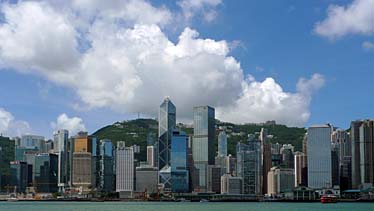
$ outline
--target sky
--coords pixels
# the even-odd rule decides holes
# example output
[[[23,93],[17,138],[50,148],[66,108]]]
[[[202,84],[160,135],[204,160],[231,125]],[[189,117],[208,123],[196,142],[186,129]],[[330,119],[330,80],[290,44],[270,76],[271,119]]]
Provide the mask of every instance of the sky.
[[[217,119],[237,123],[256,123],[271,120],[290,126],[306,127],[312,124],[329,123],[342,128],[348,128],[351,120],[373,118],[374,101],[372,81],[374,74],[374,0],[285,0],[281,1],[267,0],[110,0],[74,0],[18,1],[0,0],[0,133],[9,136],[17,136],[27,133],[51,137],[55,129],[69,129],[72,135],[81,130],[87,130],[90,134],[109,124],[138,117],[155,118],[158,114],[158,107],[167,95],[177,107],[177,121],[191,123],[193,106],[208,105],[215,107]]]

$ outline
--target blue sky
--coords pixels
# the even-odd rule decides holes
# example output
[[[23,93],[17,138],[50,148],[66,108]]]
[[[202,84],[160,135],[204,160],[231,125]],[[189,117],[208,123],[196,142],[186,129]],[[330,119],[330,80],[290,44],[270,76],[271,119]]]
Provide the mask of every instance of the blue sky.
[[[372,83],[374,63],[374,48],[363,48],[363,42],[374,43],[374,32],[363,32],[351,30],[344,31],[334,37],[334,32],[322,33],[316,32],[316,23],[329,19],[328,7],[333,4],[348,7],[355,1],[331,0],[301,1],[297,0],[272,1],[268,0],[257,1],[253,0],[220,1],[215,5],[208,4],[192,11],[193,18],[183,17],[183,9],[173,1],[156,0],[150,4],[157,9],[165,8],[181,20],[165,24],[161,22],[157,23],[165,37],[175,44],[186,26],[196,30],[202,39],[225,40],[232,49],[225,57],[233,56],[242,69],[245,78],[249,73],[259,83],[270,77],[280,85],[285,93],[298,93],[296,85],[300,78],[308,79],[314,74],[321,74],[323,78],[323,86],[318,87],[311,95],[311,102],[305,108],[310,114],[306,121],[300,121],[306,126],[311,124],[329,122],[338,127],[348,128],[351,120],[373,117],[374,99],[372,95]],[[80,119],[78,124],[83,124],[90,133],[116,121],[135,118],[137,114],[132,107],[143,108],[141,104],[135,105],[120,102],[113,107],[107,104],[116,104],[118,101],[110,101],[104,106],[83,99],[86,95],[79,94],[79,86],[57,81],[52,76],[41,71],[32,71],[28,63],[20,64],[0,54],[0,107],[12,115],[13,122],[24,121],[30,126],[27,132],[44,135],[50,137],[54,128],[51,123],[58,122],[57,117],[64,113],[70,118],[76,117]],[[144,116],[153,117],[157,115],[157,104],[151,104],[154,110],[139,111]],[[205,13],[212,11],[215,15],[212,21],[204,20]],[[179,118],[188,122],[188,111]],[[14,134],[9,126],[3,133]],[[226,108],[226,104],[217,101],[217,106]],[[259,120],[248,115],[248,122]],[[256,109],[247,111],[255,116]],[[1,19],[3,23],[7,16],[3,13]],[[136,21],[129,23],[128,27],[132,28]],[[288,122],[282,115],[280,122]],[[131,111],[126,110],[128,104]],[[263,111],[257,113],[260,117]]]

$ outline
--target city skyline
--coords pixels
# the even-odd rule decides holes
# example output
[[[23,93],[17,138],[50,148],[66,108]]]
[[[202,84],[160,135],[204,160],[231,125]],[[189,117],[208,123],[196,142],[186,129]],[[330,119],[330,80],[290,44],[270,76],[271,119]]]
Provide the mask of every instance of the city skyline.
[[[192,106],[209,105],[216,108],[216,117],[223,121],[238,123],[256,123],[271,120],[290,126],[307,127],[314,123],[331,123],[344,129],[349,128],[350,120],[371,118],[374,114],[371,108],[374,102],[368,95],[371,87],[373,61],[373,25],[370,11],[374,6],[370,0],[337,0],[305,2],[297,2],[290,0],[280,2],[266,1],[180,0],[131,1],[108,1],[105,5],[95,1],[86,4],[56,1],[0,1],[0,8],[0,100],[0,133],[9,136],[18,136],[24,133],[38,134],[51,138],[52,131],[62,128],[69,129],[73,135],[82,129],[92,133],[103,126],[119,121],[136,118],[139,112],[141,117],[156,117],[158,102],[168,95],[179,109],[177,119],[182,122],[192,122]],[[30,21],[30,15],[39,21]],[[348,22],[349,17],[356,21]]]

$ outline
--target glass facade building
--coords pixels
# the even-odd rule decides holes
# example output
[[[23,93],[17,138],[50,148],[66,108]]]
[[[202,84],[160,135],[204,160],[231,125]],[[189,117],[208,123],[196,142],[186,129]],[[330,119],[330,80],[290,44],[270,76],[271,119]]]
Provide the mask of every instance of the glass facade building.
[[[188,138],[185,132],[176,130],[174,130],[172,134],[171,143],[171,184],[172,182],[171,190],[176,193],[181,192],[189,192],[189,175],[187,158],[188,152]]]
[[[54,154],[44,153],[42,153],[35,156],[35,164],[33,169],[34,175],[34,186],[36,187],[36,191],[40,193],[52,193],[57,192],[57,183],[58,161],[58,156]]]
[[[10,161],[11,179],[11,183],[10,185],[15,187],[16,192],[21,193],[25,192],[28,185],[28,166],[26,162],[18,161],[12,161],[11,163]]]
[[[223,130],[219,133],[218,138],[218,156],[221,157],[227,156],[227,136],[225,131]]]
[[[63,192],[65,187],[67,187],[70,181],[70,161],[69,163],[70,158],[70,154],[68,149],[69,135],[69,131],[67,130],[58,130],[54,135],[54,139],[55,151],[57,152],[58,158],[58,186],[60,190],[60,192]]]
[[[114,171],[113,146],[111,140],[105,139],[100,141],[100,145],[99,174],[100,179],[99,182],[99,189],[102,191],[109,192],[113,190],[114,186]]]
[[[261,142],[255,138],[251,135],[249,135],[248,141],[246,144],[242,143],[238,143],[236,148],[237,158],[237,176],[243,178],[243,194],[259,195],[263,194],[262,193],[262,178],[263,172],[262,167]]]
[[[214,158],[215,156],[215,112],[214,108],[207,106],[201,106],[199,107],[194,107],[193,112],[194,125],[194,129],[193,144],[192,143],[193,150],[194,170],[197,172],[196,175],[198,177],[192,180],[197,184],[193,184],[195,191],[200,192],[207,191],[207,177],[208,165],[213,165],[215,160]]]

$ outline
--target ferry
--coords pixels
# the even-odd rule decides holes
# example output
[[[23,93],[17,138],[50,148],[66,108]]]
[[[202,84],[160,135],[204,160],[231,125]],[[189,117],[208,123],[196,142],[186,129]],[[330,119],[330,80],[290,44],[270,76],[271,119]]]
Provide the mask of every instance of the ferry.
[[[334,195],[323,195],[320,200],[321,200],[321,203],[337,203],[337,197]]]

